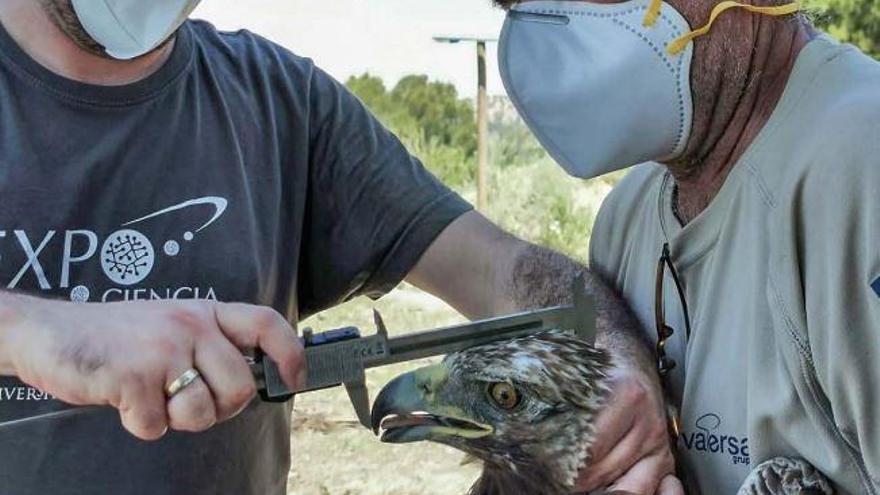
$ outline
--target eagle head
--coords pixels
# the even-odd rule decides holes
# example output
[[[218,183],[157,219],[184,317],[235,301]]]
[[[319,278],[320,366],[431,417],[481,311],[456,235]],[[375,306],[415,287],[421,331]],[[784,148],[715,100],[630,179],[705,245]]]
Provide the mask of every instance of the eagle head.
[[[608,392],[606,381],[611,362],[606,353],[565,332],[551,331],[531,336],[479,346],[447,356],[441,363],[415,370],[397,377],[380,392],[372,410],[372,426],[383,442],[396,443],[431,441],[451,446],[483,461],[484,473],[471,490],[472,494],[521,493],[556,495],[570,492],[579,471],[585,464],[594,435],[593,422]]]

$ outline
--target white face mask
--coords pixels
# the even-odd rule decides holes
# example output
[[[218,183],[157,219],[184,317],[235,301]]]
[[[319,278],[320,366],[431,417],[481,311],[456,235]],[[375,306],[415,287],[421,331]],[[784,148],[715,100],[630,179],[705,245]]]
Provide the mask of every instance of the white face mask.
[[[708,25],[694,31],[676,8],[660,0],[632,0],[611,4],[571,1],[541,1],[522,2],[510,10],[500,39],[499,62],[503,81],[510,97],[527,124],[555,160],[573,176],[589,178],[651,160],[665,161],[681,156],[691,133],[693,114],[690,74],[694,38],[707,33],[715,19],[727,9],[738,8],[769,15],[787,15],[799,10],[797,3],[773,7],[758,7],[725,0],[714,7]]]
[[[124,60],[130,59],[146,54],[167,40],[183,23],[201,0],[72,0],[72,6],[85,31],[96,41],[105,47],[106,53],[113,58]]]
[[[520,4],[510,11],[501,36],[499,53],[501,73],[508,94],[530,128],[554,159],[573,176],[590,178],[650,160],[672,158],[682,153],[689,137],[693,115],[689,71],[692,54],[692,43],[677,55],[668,55],[664,49],[674,40],[690,31],[690,25],[676,10],[664,2],[657,21],[651,28],[642,25],[651,0],[631,0],[614,4],[565,1],[533,1]]]

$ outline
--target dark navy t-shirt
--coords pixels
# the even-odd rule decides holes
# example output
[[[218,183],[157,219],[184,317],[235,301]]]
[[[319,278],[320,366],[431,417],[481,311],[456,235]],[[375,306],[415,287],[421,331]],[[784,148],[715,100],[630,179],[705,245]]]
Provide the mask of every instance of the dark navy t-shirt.
[[[172,55],[159,71],[139,82],[115,88],[77,83],[54,74],[34,61],[0,27],[0,289],[89,303],[194,297],[270,305],[294,322],[359,294],[378,296],[397,285],[443,228],[471,207],[436,180],[344,87],[306,60],[248,32],[219,33],[208,23],[189,21],[180,29]],[[156,443],[140,442],[124,431],[115,412],[37,421],[0,431],[0,495],[129,494],[284,494],[290,465],[289,405],[254,404],[238,417],[203,434],[172,433]],[[0,423],[65,408],[63,404],[13,378],[0,378]]]

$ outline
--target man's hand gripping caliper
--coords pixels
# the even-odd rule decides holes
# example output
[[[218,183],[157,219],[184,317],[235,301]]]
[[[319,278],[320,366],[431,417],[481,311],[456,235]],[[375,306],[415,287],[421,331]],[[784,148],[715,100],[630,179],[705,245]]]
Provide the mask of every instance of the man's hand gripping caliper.
[[[531,335],[554,329],[570,331],[592,344],[595,340],[595,321],[592,300],[585,294],[583,277],[573,283],[571,305],[553,307],[394,337],[390,337],[379,312],[373,311],[377,334],[364,337],[355,326],[315,334],[306,329],[302,338],[306,356],[307,383],[303,389],[290,390],[283,381],[274,362],[259,355],[249,363],[256,381],[261,399],[267,402],[286,402],[297,394],[320,390],[341,385],[345,386],[359,420],[366,428],[371,428],[369,394],[365,381],[366,369],[457,352],[468,348],[493,342]],[[106,410],[106,406],[86,406],[65,409],[45,414],[0,423],[0,430],[40,420],[82,414],[99,410]]]

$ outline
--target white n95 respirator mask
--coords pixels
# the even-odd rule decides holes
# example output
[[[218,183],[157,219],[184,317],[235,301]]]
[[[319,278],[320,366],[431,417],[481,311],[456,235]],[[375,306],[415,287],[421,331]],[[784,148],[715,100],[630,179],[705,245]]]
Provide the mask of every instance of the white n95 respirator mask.
[[[126,60],[146,54],[165,42],[185,21],[201,0],[70,0],[77,17],[85,30],[93,39],[104,47],[107,54],[115,59]]]
[[[614,4],[567,1],[534,1],[521,3],[509,11],[501,36],[499,50],[501,75],[507,92],[528,126],[554,159],[572,176],[590,178],[646,161],[672,158],[682,153],[689,137],[693,113],[689,71],[692,54],[692,43],[676,56],[666,53],[665,46],[691,30],[688,22],[673,8],[664,2],[657,21],[650,27],[642,25],[651,0],[632,0]]]
[[[688,22],[674,7],[660,0],[632,0],[610,4],[575,1],[541,1],[522,2],[509,11],[500,39],[499,64],[504,85],[515,106],[529,127],[550,154],[570,175],[591,178],[643,162],[672,160],[683,153],[691,132],[693,113],[690,74],[694,38],[707,32],[718,15],[731,7],[773,15],[786,15],[799,9],[796,3],[778,7],[757,7],[727,0],[716,5],[706,26],[692,32]]]

